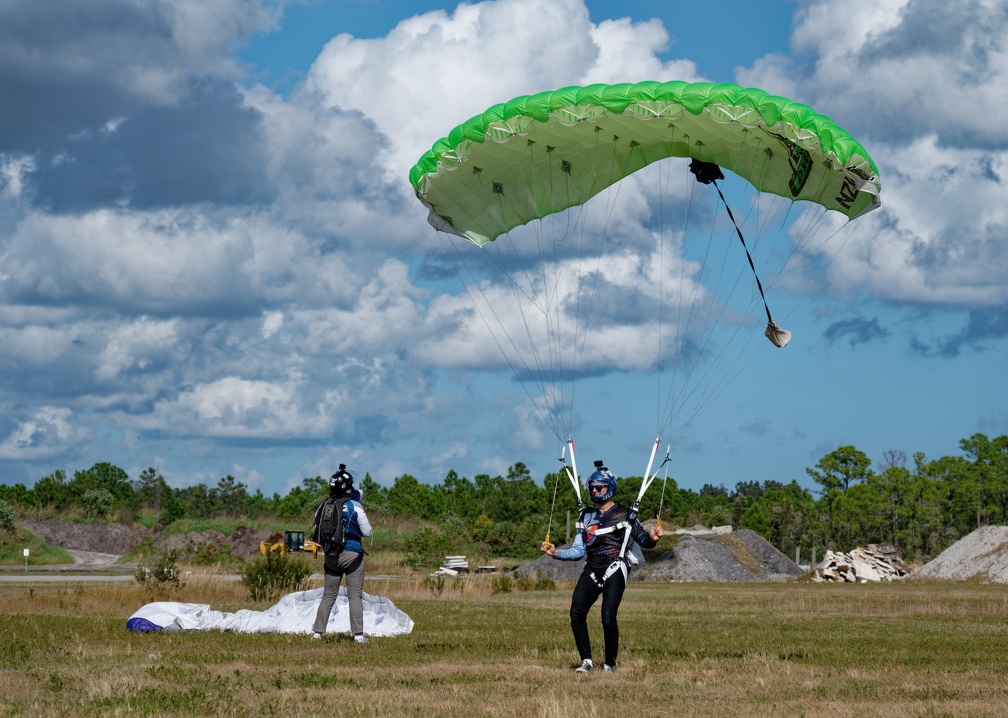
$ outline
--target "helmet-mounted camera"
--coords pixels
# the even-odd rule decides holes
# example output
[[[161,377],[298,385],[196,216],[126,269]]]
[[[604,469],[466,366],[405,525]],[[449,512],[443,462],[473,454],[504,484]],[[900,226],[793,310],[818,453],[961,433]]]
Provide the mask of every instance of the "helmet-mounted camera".
[[[345,464],[341,463],[337,471],[329,478],[329,485],[331,489],[338,489],[348,493],[352,488],[354,478],[352,473],[347,469]]]

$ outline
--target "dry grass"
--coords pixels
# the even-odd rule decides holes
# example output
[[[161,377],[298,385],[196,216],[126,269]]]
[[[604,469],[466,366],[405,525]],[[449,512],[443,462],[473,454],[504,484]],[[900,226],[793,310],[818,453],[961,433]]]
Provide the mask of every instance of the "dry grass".
[[[413,634],[357,645],[341,637],[315,642],[301,636],[206,633],[140,635],[125,631],[125,620],[139,605],[160,598],[210,604],[221,611],[251,607],[238,580],[193,574],[175,596],[156,597],[134,584],[0,585],[0,715],[179,715],[290,716],[322,714],[376,716],[555,716],[666,715],[734,717],[805,716],[902,718],[906,716],[1008,716],[1008,588],[1001,586],[908,583],[887,585],[781,584],[632,584],[619,611],[622,641],[618,673],[572,674],[576,658],[568,628],[569,585],[554,592],[493,593],[492,576],[446,583],[438,593],[423,578],[368,580],[366,591],[390,597],[417,622]],[[589,620],[598,654],[602,652],[597,608]]]

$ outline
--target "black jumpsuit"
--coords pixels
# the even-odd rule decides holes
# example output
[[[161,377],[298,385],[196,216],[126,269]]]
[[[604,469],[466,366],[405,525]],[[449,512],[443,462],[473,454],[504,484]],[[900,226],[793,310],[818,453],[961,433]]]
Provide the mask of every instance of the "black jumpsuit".
[[[571,548],[558,550],[557,557],[562,560],[577,560],[587,555],[585,567],[574,589],[570,611],[571,628],[581,660],[592,658],[586,615],[601,594],[603,598],[601,612],[605,644],[605,663],[615,668],[618,649],[618,635],[617,612],[626,586],[624,570],[615,570],[606,580],[602,579],[614,561],[618,561],[626,530],[630,530],[632,539],[646,549],[656,545],[637,517],[627,526],[600,535],[595,532],[626,523],[627,510],[615,503],[607,511],[587,510],[580,521],[583,527],[576,537]]]

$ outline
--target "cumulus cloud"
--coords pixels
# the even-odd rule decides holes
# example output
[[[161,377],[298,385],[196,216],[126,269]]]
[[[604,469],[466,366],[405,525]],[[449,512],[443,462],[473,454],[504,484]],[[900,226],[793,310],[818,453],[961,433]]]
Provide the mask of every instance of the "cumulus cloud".
[[[0,5],[0,94],[6,107],[18,107],[18,112],[4,112],[0,118],[0,153],[27,152],[60,143],[80,132],[97,131],[111,121],[148,107],[171,107],[189,93],[193,79],[236,79],[239,73],[233,54],[241,41],[252,33],[275,26],[277,17],[258,0],[219,0],[209,3],[198,0],[161,0],[139,3],[128,0],[97,0],[83,4],[69,0],[56,0],[42,4],[29,0],[11,0]]]
[[[44,460],[78,447],[89,434],[85,429],[77,425],[72,411],[66,407],[45,405],[39,407],[27,418],[17,423],[0,442],[0,459],[19,461],[31,461]]]
[[[743,73],[744,80],[790,95],[843,122],[875,158],[882,180],[882,209],[867,217],[831,266],[829,280],[835,287],[862,290],[889,300],[939,306],[999,305],[1008,297],[1006,237],[1008,230],[1008,187],[1003,180],[1008,159],[1008,135],[998,120],[1008,107],[1008,46],[1002,41],[1008,31],[1008,17],[1002,3],[971,0],[951,4],[929,0],[892,0],[838,4],[818,1],[805,4],[798,12],[792,41],[796,50],[813,61],[800,67],[776,57],[765,58]]]
[[[493,307],[504,338],[547,334],[542,311],[521,304],[502,275],[480,267],[469,281],[480,300],[472,302],[405,178],[414,161],[451,128],[503,99],[562,86],[636,78],[701,80],[693,61],[666,59],[670,30],[657,20],[592,20],[582,0],[495,0],[404,18],[383,36],[367,39],[336,33],[287,97],[244,79],[235,52],[251,35],[280,26],[283,4],[258,0],[95,0],[87,3],[16,0],[0,5],[0,104],[0,148],[0,366],[8,379],[0,391],[0,459],[24,474],[39,471],[41,461],[83,462],[79,449],[101,428],[104,446],[143,468],[151,452],[135,436],[162,436],[157,453],[180,476],[203,476],[196,463],[216,460],[257,485],[267,482],[247,457],[216,459],[229,446],[259,452],[303,446],[284,482],[324,473],[330,462],[366,458],[388,476],[449,468],[458,460],[501,472],[505,452],[553,446],[534,402],[568,400],[562,389],[533,387],[531,400],[478,386],[510,369],[481,311]],[[767,281],[800,298],[818,272],[818,298],[868,296],[902,306],[958,308],[971,317],[962,333],[918,344],[924,353],[949,355],[1005,336],[1008,140],[997,118],[1005,114],[1005,17],[1000,3],[971,0],[945,5],[928,0],[836,3],[816,0],[799,6],[793,39],[795,55],[767,55],[739,72],[739,79],[804,101],[848,124],[876,159],[882,178],[884,205],[838,241],[769,249],[781,268],[804,267]],[[607,227],[607,250],[589,254],[581,279],[593,281],[592,332],[578,345],[585,374],[647,373],[685,349],[691,357],[716,356],[730,337],[703,333],[701,317],[760,341],[762,306],[738,253],[718,290],[716,264],[682,242],[680,219],[694,198],[687,185],[641,175],[624,183],[619,203],[582,219],[585,232]],[[577,329],[586,309],[574,275],[521,251],[529,266],[558,276],[548,306],[565,332]],[[870,342],[885,338],[888,323],[859,316],[825,329],[829,341]],[[479,446],[488,435],[503,437],[493,450]],[[700,207],[705,221],[714,222],[720,210]],[[724,252],[740,250],[728,228]],[[766,220],[751,204],[745,214]],[[560,346],[578,346],[573,333]]]

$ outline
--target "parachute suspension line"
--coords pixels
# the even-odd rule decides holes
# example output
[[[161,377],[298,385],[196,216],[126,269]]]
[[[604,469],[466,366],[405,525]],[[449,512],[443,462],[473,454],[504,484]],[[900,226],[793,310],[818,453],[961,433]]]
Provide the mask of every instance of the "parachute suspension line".
[[[609,225],[623,182],[615,182],[613,178],[623,176],[617,171],[616,158],[616,139],[614,135],[609,164],[609,175],[605,180],[607,203],[602,230],[600,234],[598,249],[584,319],[583,329],[579,330],[581,323],[581,301],[585,241],[587,220],[581,222],[581,234],[580,251],[578,257],[577,284],[575,324],[573,332],[575,347],[574,367],[572,371],[570,400],[567,405],[569,411],[568,426],[573,425],[574,399],[576,394],[578,373],[575,368],[580,367],[586,344],[595,294],[600,273],[602,256]],[[590,154],[594,156],[598,155],[602,131],[600,127],[594,125],[591,130],[594,134],[594,147]],[[587,149],[588,143],[583,143],[585,157],[589,154]],[[594,166],[589,162],[585,161],[585,166]],[[595,176],[591,185],[595,184]]]
[[[820,205],[810,202],[801,218],[797,239],[793,243],[785,265],[787,271],[782,271],[770,285],[772,286],[789,274],[795,269],[808,261],[808,257],[814,254],[835,236],[839,230],[834,231],[815,247],[806,252],[807,246],[813,238],[819,236],[822,226],[830,215],[830,211]],[[819,194],[826,182],[826,177],[824,173],[820,178],[819,184],[814,193]],[[797,264],[791,264],[791,259],[800,252],[803,254],[802,258]],[[811,284],[816,285],[825,271],[825,267]],[[828,259],[827,267],[836,256],[834,252],[833,258]]]
[[[664,468],[664,474],[658,511],[656,517],[656,522],[658,527],[661,528],[660,518],[663,508],[664,495],[666,488],[668,476],[668,465],[670,461],[670,454],[671,446],[669,446],[666,451],[666,455],[662,465]]]
[[[774,345],[780,348],[786,345],[791,337],[790,332],[781,328],[773,321],[758,274],[743,235],[717,181],[719,179],[724,179],[724,175],[716,165],[693,160],[690,167],[696,176],[698,181],[704,184],[713,184],[718,193],[745,251],[751,269],[756,280],[757,286],[761,296],[768,321],[767,329],[764,334]]]
[[[445,235],[440,229],[437,233],[445,251],[471,302],[493,338],[510,369],[523,388],[547,426],[551,427],[558,438],[562,441],[557,427],[551,417],[544,414],[540,405],[532,395],[510,357],[505,350],[484,313],[465,280],[458,266],[448,250],[448,243],[451,243],[451,247],[471,278],[472,284],[476,287],[497,323],[501,328],[528,374],[531,375],[531,371],[524,361],[514,342],[500,318],[493,309],[492,305],[458,248],[450,239],[446,244]]]
[[[525,336],[531,357],[534,362],[537,373],[531,377],[536,383],[537,389],[546,403],[547,409],[551,414],[555,413],[550,408],[550,402],[555,401],[555,397],[551,397],[547,391],[549,384],[547,373],[539,347],[535,339],[525,307],[521,299],[521,293],[517,282],[511,274],[505,271],[511,283],[511,291],[519,310],[525,332]],[[529,300],[533,307],[548,318],[548,298],[544,296],[540,298],[535,290],[535,284],[523,262],[508,232],[508,243],[523,274],[529,285]],[[555,427],[554,433],[560,434],[560,427]],[[497,245],[498,240],[493,244]],[[544,299],[547,304],[543,304]]]
[[[840,233],[843,230],[848,230],[846,236],[842,241],[837,249],[832,255],[828,256],[825,263],[813,279],[810,286],[814,287],[822,279],[829,267],[851,238],[855,233],[863,217],[863,215],[840,226],[813,249],[813,252],[824,246]],[[786,320],[797,308],[801,302],[794,306],[785,317]]]
[[[736,344],[738,336],[743,330],[743,325],[739,323],[727,340],[724,347],[710,363],[698,381],[693,382],[686,398],[674,412],[670,412],[668,425],[680,421],[683,409],[688,405],[693,407],[688,417],[678,425],[680,430],[684,430],[708,407],[714,402],[743,371],[753,359],[752,354],[746,358],[746,352],[755,335],[750,335],[736,352],[733,358],[728,359],[728,347]],[[718,323],[728,304],[727,299],[719,311],[713,325]],[[701,396],[693,403],[693,397],[698,391]],[[708,337],[703,343],[701,349],[706,349]],[[736,279],[736,286],[741,278],[740,274]]]
[[[558,491],[560,472],[558,471],[556,475],[554,490],[551,505],[548,521],[548,525],[546,534],[543,544],[550,543],[550,541],[552,518],[555,508],[555,504]],[[562,457],[560,461],[563,461]]]
[[[534,283],[531,281],[511,238],[508,232],[506,242],[499,238],[491,249],[484,245],[487,255],[508,279],[523,322],[531,359],[534,363],[538,372],[534,372],[525,359],[525,355],[518,347],[502,321],[498,320],[498,324],[511,344],[512,348],[522,363],[530,380],[534,382],[540,395],[547,397],[547,410],[549,398],[545,390],[546,384],[540,353],[530,328],[525,306],[521,299],[523,294],[532,306],[543,312],[541,301],[536,295]],[[530,284],[527,292],[520,286],[514,274],[508,269],[500,247],[509,244],[515,255],[515,260],[521,267]],[[524,386],[524,380],[516,372],[516,377]],[[554,433],[559,434],[559,427],[554,427]],[[473,279],[476,286],[481,285]],[[526,393],[531,395],[526,386]],[[493,253],[498,256],[494,259]]]
[[[656,426],[660,427],[662,406],[661,405],[661,395],[662,361],[664,291],[664,266],[665,224],[664,220],[665,202],[665,191],[660,163],[656,163],[656,170],[658,177],[659,199],[658,203],[659,217],[658,248],[659,271],[658,282],[658,321],[657,344],[657,386],[656,409]]]
[[[687,391],[687,387],[692,385],[692,374],[704,353],[709,336],[707,330],[702,327],[700,344],[694,350],[694,356],[691,362],[684,361],[684,356],[687,346],[687,339],[694,321],[694,315],[702,285],[699,279],[694,284],[693,292],[684,324],[682,319],[683,305],[683,289],[685,285],[685,252],[686,230],[684,230],[684,259],[681,272],[678,320],[678,331],[681,338],[677,343],[673,380],[667,393],[665,419],[660,428],[659,434],[673,424],[685,404],[681,395],[686,392],[687,398],[695,389]],[[713,241],[714,226],[712,221],[709,240],[704,244],[703,257],[701,261],[701,277],[707,265]],[[691,184],[688,191],[687,216],[684,224],[688,226],[689,218],[692,212],[695,184]],[[677,387],[677,379],[681,386]],[[688,363],[688,367],[683,366]]]
[[[690,225],[694,195],[695,183],[690,183],[688,179],[689,176],[687,172],[684,177],[687,200],[682,233],[682,259],[680,267],[676,321],[677,330],[683,338],[678,344],[672,378],[665,407],[666,414],[670,413],[675,405],[674,394],[686,336],[682,321],[684,298],[684,290],[686,283],[686,246]],[[693,300],[690,305],[689,316],[691,320],[693,308],[700,286],[694,288]],[[659,435],[669,425],[659,423]],[[688,320],[686,326],[690,325]]]
[[[552,378],[550,398],[560,431],[556,438],[562,443],[569,434],[570,424],[566,409],[560,405],[564,398],[563,345],[564,341],[562,315],[561,278],[573,250],[573,238],[577,236],[577,220],[571,225],[572,212],[568,210],[565,214],[566,225],[559,239],[555,230],[552,234],[551,252],[553,271],[552,287],[546,272],[546,261],[541,262],[543,283],[549,297],[548,310],[544,317],[550,374]],[[555,197],[558,188],[556,181],[558,177],[563,179],[562,190],[565,196],[565,202],[569,201],[571,193],[569,164],[548,147],[547,151],[548,157],[550,197]],[[551,223],[555,226],[556,220],[551,218]],[[544,247],[540,256],[545,257]]]
[[[553,305],[556,313],[554,317],[550,315],[547,333],[550,349],[551,366],[558,395],[553,401],[565,400],[563,409],[557,406],[557,416],[565,430],[564,436],[569,437],[572,424],[578,372],[583,351],[584,340],[579,338],[581,306],[581,270],[585,249],[585,238],[586,210],[578,195],[579,204],[576,217],[572,228],[568,211],[568,223],[563,242],[567,246],[561,260],[558,256],[559,243],[554,243],[553,253],[556,270],[555,274],[554,295],[557,299]],[[572,328],[568,331],[562,315],[563,303],[560,299],[562,277],[569,263],[575,265],[575,316]],[[574,163],[560,157],[559,170],[564,179],[563,191],[568,201],[573,194],[572,189]],[[551,196],[555,195],[556,189],[552,182],[558,175],[551,158]],[[567,238],[578,241],[566,242]],[[569,352],[570,360],[566,359]]]
[[[733,358],[729,359],[728,348],[738,343],[736,339],[745,327],[740,323],[725,344],[713,357],[702,374],[697,378],[692,377],[699,362],[706,354],[708,345],[712,340],[714,330],[729,305],[727,297],[711,319],[714,304],[709,304],[699,341],[695,348],[692,362],[683,362],[684,342],[679,343],[677,365],[688,364],[679,398],[674,400],[674,386],[669,390],[667,411],[661,429],[662,433],[675,424],[680,432],[685,430],[732,382],[742,372],[738,365],[753,337],[746,340]],[[702,264],[705,268],[709,263],[709,251],[713,244],[714,226],[712,222],[710,237],[706,245]],[[719,289],[727,257],[723,256],[721,273],[711,296],[719,296]],[[695,295],[689,313],[687,328],[693,323],[693,309],[697,299]],[[693,194],[690,190],[687,194],[690,204],[687,220],[692,213]],[[733,283],[736,288],[741,278],[741,272]],[[685,421],[682,415],[692,406]],[[743,367],[751,361],[751,357],[743,363]],[[734,287],[729,293],[729,297],[735,292]],[[689,182],[691,189],[697,185]],[[673,435],[669,443],[676,441]]]

